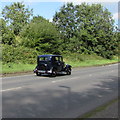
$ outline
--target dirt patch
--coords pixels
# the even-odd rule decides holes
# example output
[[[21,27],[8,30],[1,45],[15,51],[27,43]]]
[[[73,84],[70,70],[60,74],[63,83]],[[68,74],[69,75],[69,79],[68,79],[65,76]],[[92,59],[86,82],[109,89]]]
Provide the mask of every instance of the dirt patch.
[[[18,72],[10,73],[6,73],[0,74],[0,77],[4,77],[13,76],[24,75],[29,74],[33,74],[33,71],[28,71],[24,72]]]

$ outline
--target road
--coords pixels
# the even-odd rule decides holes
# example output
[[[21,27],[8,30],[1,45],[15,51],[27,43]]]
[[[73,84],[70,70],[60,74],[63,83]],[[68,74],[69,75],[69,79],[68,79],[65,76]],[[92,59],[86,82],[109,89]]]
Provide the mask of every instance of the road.
[[[31,74],[19,76],[7,77],[3,77],[2,80],[2,91],[1,89],[2,97],[2,117],[5,118],[75,118],[97,107],[98,106],[103,104],[113,99],[118,97],[118,64],[113,64],[111,65],[104,66],[85,68],[79,68],[73,69],[72,74],[73,75],[60,75],[56,77],[42,76],[36,76],[35,74]]]

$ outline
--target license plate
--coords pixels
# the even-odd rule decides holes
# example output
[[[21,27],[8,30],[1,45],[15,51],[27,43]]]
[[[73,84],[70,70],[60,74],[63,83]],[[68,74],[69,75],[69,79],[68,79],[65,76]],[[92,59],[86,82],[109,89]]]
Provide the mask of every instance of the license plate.
[[[44,73],[46,72],[44,71],[38,70],[40,71],[37,72]]]

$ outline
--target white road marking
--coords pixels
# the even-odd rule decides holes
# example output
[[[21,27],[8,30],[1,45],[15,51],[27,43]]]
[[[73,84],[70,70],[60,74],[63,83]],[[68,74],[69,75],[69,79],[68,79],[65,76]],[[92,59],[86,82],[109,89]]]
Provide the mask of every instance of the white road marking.
[[[1,91],[1,92],[10,91],[20,89],[24,87],[15,87],[17,88],[13,88],[2,90]]]

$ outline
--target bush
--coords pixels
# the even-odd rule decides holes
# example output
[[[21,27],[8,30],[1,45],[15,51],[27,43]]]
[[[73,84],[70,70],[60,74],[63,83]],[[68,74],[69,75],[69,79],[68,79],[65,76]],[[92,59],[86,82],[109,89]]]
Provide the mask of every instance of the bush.
[[[80,61],[79,62],[90,60],[99,60],[104,59],[102,57],[95,54],[96,53],[89,55],[91,54],[86,54],[72,53],[66,53],[62,56],[66,57],[64,58],[70,61],[78,61],[76,62]]]
[[[20,34],[20,37],[23,39],[21,43],[23,46],[32,48],[36,48],[38,51],[41,50],[45,52],[49,52],[54,54],[55,53],[59,53],[59,47],[61,43],[60,39],[59,38],[59,33],[56,28],[56,26],[52,24],[52,23],[45,19],[39,16],[38,17],[34,17],[30,24],[26,25],[22,30]]]
[[[36,63],[36,59],[37,55],[41,54],[43,54],[39,52],[39,54],[35,49],[27,48],[22,46],[18,47],[14,47],[11,45],[2,45],[2,58],[3,64],[12,62],[13,63],[27,63],[31,64]]]

